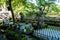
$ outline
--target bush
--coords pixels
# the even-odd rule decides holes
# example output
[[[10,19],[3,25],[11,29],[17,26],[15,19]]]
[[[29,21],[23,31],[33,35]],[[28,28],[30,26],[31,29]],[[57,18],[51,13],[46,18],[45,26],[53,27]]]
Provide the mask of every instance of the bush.
[[[43,24],[42,28],[47,28],[49,26],[47,24]]]
[[[1,24],[0,22],[0,27],[3,26],[2,22]]]

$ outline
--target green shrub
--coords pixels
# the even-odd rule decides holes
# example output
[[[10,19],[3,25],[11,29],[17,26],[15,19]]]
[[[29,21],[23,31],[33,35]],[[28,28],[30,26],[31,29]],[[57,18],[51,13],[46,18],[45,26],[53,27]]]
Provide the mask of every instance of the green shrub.
[[[0,24],[0,27],[4,25],[2,24]]]
[[[26,37],[23,37],[22,40],[27,40]]]
[[[42,28],[47,28],[49,26],[47,24],[43,24]]]

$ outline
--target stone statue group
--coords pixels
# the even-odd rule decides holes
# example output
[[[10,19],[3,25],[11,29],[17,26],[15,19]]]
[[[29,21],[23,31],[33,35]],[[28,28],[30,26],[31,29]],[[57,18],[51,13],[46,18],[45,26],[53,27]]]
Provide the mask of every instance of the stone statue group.
[[[39,25],[41,29],[44,23],[44,19],[45,15],[43,11],[42,7],[39,7],[39,13],[36,14],[36,16],[38,19],[38,27]],[[20,18],[19,18],[22,23],[24,17],[23,13],[19,13]],[[7,16],[4,20],[4,24],[9,24],[9,19],[8,21]]]

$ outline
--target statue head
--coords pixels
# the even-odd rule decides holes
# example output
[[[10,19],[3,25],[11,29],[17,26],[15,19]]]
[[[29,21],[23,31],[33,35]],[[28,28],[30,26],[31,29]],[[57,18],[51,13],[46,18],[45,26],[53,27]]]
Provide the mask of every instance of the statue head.
[[[20,12],[20,16],[21,15],[24,13]]]
[[[42,7],[39,7],[39,10],[42,11]]]

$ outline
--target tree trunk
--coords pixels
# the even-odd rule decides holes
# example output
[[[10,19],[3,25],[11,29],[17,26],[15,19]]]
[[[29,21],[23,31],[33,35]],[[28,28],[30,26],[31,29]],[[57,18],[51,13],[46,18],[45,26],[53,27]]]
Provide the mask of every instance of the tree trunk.
[[[50,5],[48,5],[48,7],[47,14],[49,11]]]
[[[13,10],[11,4],[11,0],[8,0],[9,7],[12,14],[13,22],[14,24],[15,22],[15,20]]]

